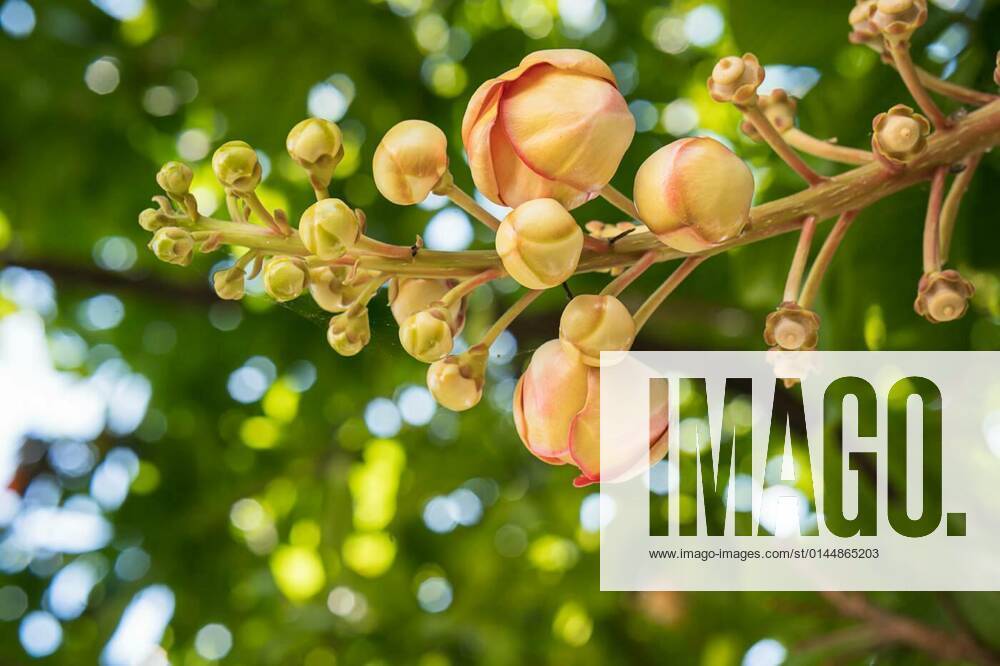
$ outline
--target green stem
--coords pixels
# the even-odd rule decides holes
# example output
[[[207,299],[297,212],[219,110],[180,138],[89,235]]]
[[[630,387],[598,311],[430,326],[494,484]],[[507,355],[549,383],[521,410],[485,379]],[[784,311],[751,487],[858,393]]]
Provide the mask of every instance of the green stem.
[[[500,226],[500,221],[477,203],[473,197],[468,194],[457,185],[450,173],[446,173],[439,188],[435,190],[436,194],[447,196],[453,203],[461,208],[495,232]]]
[[[259,217],[268,227],[277,232],[283,233],[283,231],[279,226],[270,212],[266,208],[261,201],[256,192],[252,191],[242,195],[250,207],[251,211]]]
[[[809,309],[818,293],[819,287],[830,264],[846,233],[857,216],[858,211],[849,211],[840,215],[832,230],[825,240],[809,272],[799,298],[799,304],[802,308]]]
[[[543,294],[545,290],[530,290],[523,295],[511,306],[502,314],[484,334],[478,345],[489,348],[500,334],[536,299]]]
[[[442,297],[441,302],[446,306],[450,306],[463,298],[479,287],[503,275],[503,270],[494,268],[484,271],[479,274],[464,280],[450,290]]]
[[[648,251],[637,261],[630,267],[609,283],[605,287],[600,293],[603,295],[608,295],[617,296],[648,269],[657,259],[657,253],[654,251]]]
[[[983,154],[978,154],[970,157],[965,163],[965,169],[956,176],[946,197],[940,214],[940,251],[942,263],[946,263],[948,259],[955,225],[962,200],[974,176]]]
[[[355,248],[359,251],[374,254],[383,257],[395,259],[403,259],[408,260],[412,259],[414,252],[412,247],[403,246],[387,243],[362,235],[355,244]]]
[[[707,257],[703,256],[690,256],[679,265],[662,285],[655,290],[640,307],[633,316],[637,335],[651,316],[667,298],[699,264],[703,262]]]
[[[347,310],[347,317],[356,316],[363,310],[378,291],[388,280],[390,277],[383,273],[372,278],[368,284],[364,287],[355,300]]]
[[[940,222],[946,177],[948,172],[948,167],[943,166],[937,168],[932,181],[925,221],[923,241],[923,266],[925,274],[941,270]]]
[[[793,303],[797,302],[802,279],[806,266],[817,224],[817,218],[813,216],[808,216],[803,223],[794,255],[786,280],[783,301]]]
[[[633,201],[610,184],[608,184],[600,191],[600,195],[610,203],[634,220],[639,220],[639,213]]]

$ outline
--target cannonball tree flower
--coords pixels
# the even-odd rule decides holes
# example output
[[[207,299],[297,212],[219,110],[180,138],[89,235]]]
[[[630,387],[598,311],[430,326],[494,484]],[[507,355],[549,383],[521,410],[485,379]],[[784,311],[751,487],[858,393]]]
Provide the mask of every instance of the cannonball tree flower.
[[[163,227],[170,226],[174,221],[168,213],[161,209],[147,208],[142,211],[138,218],[139,224],[145,231],[155,232]]]
[[[398,277],[392,279],[389,284],[388,297],[391,312],[397,325],[401,325],[413,314],[427,309],[433,304],[439,301],[458,283],[454,280],[422,278]],[[464,326],[468,301],[467,296],[449,305],[448,310],[457,335]]]
[[[951,321],[961,318],[967,312],[969,299],[976,293],[972,283],[965,279],[956,270],[944,270],[923,275],[918,286],[918,295],[913,306],[916,312],[932,323],[939,323]]]
[[[438,301],[426,309],[412,314],[399,326],[399,339],[406,352],[416,359],[428,363],[440,360],[451,352],[456,334],[455,323],[447,306]]]
[[[442,131],[431,123],[420,120],[405,120],[392,127],[383,137],[376,150],[373,160],[373,174],[377,189],[386,198],[399,205],[411,205],[421,202],[434,190],[448,170],[447,139]]]
[[[781,88],[773,90],[770,94],[759,96],[757,105],[771,124],[779,133],[783,133],[790,129],[794,128],[797,111],[797,101]],[[751,122],[744,120],[740,126],[742,132],[755,141],[761,141],[760,134]]]
[[[238,300],[242,299],[245,293],[245,274],[242,267],[232,267],[232,268],[215,272],[212,277],[214,290],[219,297],[224,300]]]
[[[319,118],[308,118],[296,124],[288,134],[286,140],[286,149],[291,159],[307,171],[317,184],[324,187],[328,185],[337,166],[343,158],[344,153],[342,132],[335,123]]]
[[[188,193],[190,187],[193,180],[193,172],[189,166],[181,162],[171,161],[163,165],[156,176],[156,180],[159,186],[171,196],[178,197]]]
[[[245,194],[250,193],[259,185],[262,177],[262,169],[255,151],[249,144],[243,141],[234,140],[225,143],[216,150],[212,159],[212,168],[217,178],[223,186],[237,193]]]
[[[752,54],[748,53],[741,57],[731,56],[723,58],[716,64],[708,81],[708,86],[710,94],[715,101],[724,103],[730,102],[738,106],[746,106],[756,102],[758,88],[764,79],[765,73],[757,58]]]
[[[327,329],[327,339],[330,346],[342,356],[353,356],[357,354],[369,343],[371,338],[369,321],[367,308],[362,307],[350,309],[331,318]]]
[[[184,229],[177,227],[161,227],[155,233],[148,246],[159,260],[181,266],[187,266],[192,262],[195,242],[191,234]]]
[[[300,219],[298,231],[303,243],[309,251],[325,261],[339,258],[356,244],[361,234],[361,226],[357,213],[341,200],[336,198],[327,198],[313,204],[304,211]]]
[[[749,213],[754,191],[754,182],[750,169],[740,158],[718,141],[704,136],[678,140],[658,150],[642,164],[635,177],[634,197],[640,216],[650,230],[665,244],[683,252],[699,252],[739,235],[749,221]]]
[[[898,168],[918,155],[926,148],[927,138],[930,132],[930,121],[907,105],[900,104],[894,106],[886,112],[878,114],[873,121],[872,148],[877,157],[888,166]]]
[[[426,379],[428,388],[437,402],[444,407],[453,411],[465,411],[478,404],[482,397],[488,352],[484,346],[477,345],[455,356],[450,355],[431,364],[428,368]]]
[[[820,320],[817,314],[792,302],[781,303],[777,310],[766,317],[764,337],[766,343],[773,348],[777,348],[787,351],[810,351],[815,349],[818,343]]]
[[[901,42],[908,40],[916,30],[926,22],[927,16],[927,5],[926,0],[877,0],[869,9],[872,25],[879,29],[887,40]]]
[[[513,409],[516,429],[523,443],[536,456],[549,464],[569,464],[578,467],[581,475],[573,481],[577,487],[601,481],[601,456],[608,456],[604,468],[613,472],[606,481],[625,480],[663,458],[666,453],[668,420],[667,385],[665,380],[653,381],[650,386],[649,453],[638,460],[631,460],[610,446],[603,452],[600,446],[600,370],[580,363],[568,354],[559,340],[550,340],[537,349],[515,389]]]
[[[305,262],[298,257],[284,256],[278,256],[269,260],[264,270],[264,287],[267,294],[279,302],[285,302],[293,300],[301,295],[308,285],[309,274]]]
[[[495,203],[515,207],[533,199],[553,198],[570,210],[595,197],[610,181],[634,136],[635,123],[610,68],[595,55],[581,50],[558,49],[540,51],[527,55],[517,67],[483,83],[471,98],[463,120],[462,135],[474,181],[480,192]]]
[[[368,285],[380,274],[376,271],[346,266],[317,266],[309,270],[309,288],[310,294],[318,306],[327,312],[338,313],[345,311],[362,295]]]
[[[636,333],[635,323],[630,313],[617,297],[610,295],[584,294],[575,297],[566,305],[561,316],[559,330],[560,339],[568,355],[578,361],[590,366],[600,366],[600,351],[626,351],[630,349]]]
[[[849,35],[849,41],[855,44],[868,46],[877,51],[881,51],[883,47],[882,33],[879,27],[873,23],[872,19],[878,0],[858,0],[856,6],[850,11],[848,20],[852,30]]]
[[[565,281],[575,272],[583,245],[583,233],[569,212],[555,199],[537,199],[521,204],[507,215],[496,232],[495,247],[505,269],[514,280],[530,289],[542,289],[555,286]]]

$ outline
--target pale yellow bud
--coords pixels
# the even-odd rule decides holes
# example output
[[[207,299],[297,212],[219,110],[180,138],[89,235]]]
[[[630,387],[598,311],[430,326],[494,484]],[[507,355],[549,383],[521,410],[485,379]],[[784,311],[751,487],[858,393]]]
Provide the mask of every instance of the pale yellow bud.
[[[157,258],[168,263],[185,266],[192,262],[195,241],[189,232],[179,227],[162,227],[156,231],[148,246]]]
[[[399,205],[409,205],[422,202],[441,180],[448,169],[447,140],[443,132],[431,123],[419,120],[406,120],[397,124],[386,133],[377,147],[373,160],[373,174],[377,188],[385,198]]]
[[[310,252],[325,260],[338,259],[355,245],[360,236],[361,229],[357,214],[341,199],[329,198],[317,202],[308,207],[301,216],[298,229],[301,240]]]
[[[721,143],[710,137],[683,138],[658,150],[643,163],[635,177],[634,197],[640,216],[654,234],[665,244],[683,252],[699,252],[739,235],[749,221],[749,213],[754,191],[754,181],[750,170],[742,160]]]
[[[388,296],[391,312],[397,324],[402,325],[408,317],[415,313],[426,309],[438,301],[458,283],[454,280],[398,277],[390,280]],[[449,315],[454,326],[456,334],[463,329],[468,299],[467,297],[453,303],[449,307]]]
[[[161,209],[147,208],[140,213],[139,218],[139,223],[141,227],[147,231],[154,232],[163,227],[170,225],[173,221],[170,216]]]
[[[914,32],[925,23],[927,16],[927,9],[926,0],[877,0],[871,19],[872,24],[879,29],[886,38],[892,42],[903,42],[909,39]]]
[[[852,31],[849,35],[849,40],[855,44],[865,45],[877,51],[882,51],[883,46],[881,29],[872,21],[875,12],[878,0],[859,0],[856,5],[851,11],[848,18]]]
[[[741,57],[729,56],[722,59],[716,64],[708,81],[709,92],[713,99],[719,102],[731,102],[737,105],[748,105],[756,102],[757,94],[757,89],[764,80],[764,70],[755,55],[748,53]]]
[[[284,302],[292,300],[301,295],[308,285],[308,272],[305,264],[301,259],[287,256],[279,256],[269,260],[264,270],[264,284],[265,290],[275,301]]]
[[[615,296],[586,294],[574,297],[564,309],[560,321],[559,333],[561,342],[569,355],[590,366],[599,366],[601,351],[626,351],[630,349],[636,332],[634,320],[626,307]]]
[[[213,170],[220,183],[227,188],[239,193],[248,193],[253,191],[261,181],[262,171],[256,152],[250,145],[242,141],[229,141],[218,148],[213,155],[212,164]]]
[[[878,157],[891,165],[901,165],[919,155],[926,147],[926,139],[930,132],[930,124],[928,120],[908,106],[900,104],[893,107],[887,112],[879,114],[873,122],[872,148]]]
[[[172,161],[163,165],[156,176],[157,183],[166,192],[172,196],[177,197],[181,197],[188,192],[193,179],[193,173],[190,167],[182,162]]]
[[[333,349],[343,356],[353,356],[360,352],[370,341],[370,328],[367,309],[363,308],[356,312],[349,311],[332,317],[329,323],[327,335],[328,342]]]
[[[427,386],[437,402],[446,408],[455,411],[465,411],[478,404],[482,397],[487,359],[487,353],[484,347],[476,346],[457,356],[448,356],[431,364],[427,372]]]
[[[406,352],[418,360],[429,363],[442,359],[450,352],[453,346],[454,329],[448,309],[439,303],[425,310],[410,315],[399,328],[399,339]]]
[[[286,148],[289,155],[295,162],[308,171],[313,178],[324,186],[328,184],[334,172],[344,155],[343,138],[340,128],[334,123],[321,118],[308,118],[295,125],[289,133],[286,140]]]
[[[243,298],[245,291],[245,274],[242,268],[234,267],[229,269],[218,271],[213,274],[213,285],[216,292],[219,297],[225,300],[239,300]]]
[[[356,302],[369,284],[380,273],[364,269],[341,266],[321,266],[310,269],[309,291],[317,305],[328,312],[338,313],[346,310]]]
[[[495,245],[505,269],[512,278],[529,289],[543,289],[558,285],[573,275],[578,264],[583,245],[583,232],[568,211],[555,199],[537,199],[522,204],[508,214],[496,232]]]

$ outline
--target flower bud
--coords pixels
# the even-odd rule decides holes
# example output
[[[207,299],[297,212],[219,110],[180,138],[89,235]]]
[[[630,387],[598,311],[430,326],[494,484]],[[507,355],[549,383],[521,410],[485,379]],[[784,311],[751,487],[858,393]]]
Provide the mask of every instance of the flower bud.
[[[301,216],[298,229],[301,240],[309,251],[325,261],[339,258],[354,246],[360,236],[361,227],[356,213],[342,200],[334,198],[327,198],[310,205]]]
[[[781,303],[777,310],[769,314],[766,319],[764,337],[765,341],[769,346],[788,351],[810,351],[815,349],[818,343],[818,338],[820,319],[815,313],[791,302]]]
[[[914,304],[915,311],[932,323],[948,322],[961,318],[967,310],[969,299],[976,293],[972,283],[965,279],[956,270],[946,270],[925,274],[921,279],[918,286],[918,295]]]
[[[747,165],[729,149],[714,139],[703,137],[681,139],[659,149],[642,164],[635,178],[634,197],[640,216],[654,234],[665,244],[683,252],[699,252],[740,234],[748,222],[754,187],[753,177]]]
[[[287,256],[279,256],[273,258],[268,262],[264,271],[264,284],[265,290],[275,301],[282,302],[293,300],[302,294],[308,284],[308,273],[305,263],[299,258]]]
[[[782,89],[774,89],[770,94],[759,97],[758,106],[770,123],[780,134],[794,127],[797,109],[797,102]],[[759,133],[751,122],[745,120],[739,125],[744,134],[756,141],[762,140]]]
[[[926,148],[926,138],[930,131],[930,124],[928,120],[908,106],[900,104],[893,107],[887,112],[881,113],[873,120],[872,150],[883,160],[894,166],[901,165],[919,155]]]
[[[515,425],[521,440],[534,455],[550,464],[568,464],[578,467],[581,474],[573,483],[578,487],[602,481],[601,456],[608,456],[602,470],[612,472],[604,481],[618,481],[627,479],[662,459],[666,453],[668,420],[667,385],[666,380],[654,380],[650,386],[649,453],[635,460],[611,446],[602,452],[600,445],[600,370],[580,363],[573,359],[558,340],[550,340],[537,349],[515,389],[513,406]]]
[[[157,183],[166,192],[172,196],[177,197],[182,196],[188,192],[193,179],[193,173],[190,167],[182,162],[172,161],[163,165],[156,176]]]
[[[245,291],[245,274],[243,269],[238,267],[233,267],[229,269],[217,271],[213,275],[213,285],[217,294],[221,299],[228,300],[239,300],[243,298]]]
[[[344,155],[342,131],[335,123],[319,118],[308,118],[296,124],[289,133],[286,139],[286,149],[291,158],[300,166],[309,172],[312,177],[324,186],[328,184],[334,172]]]
[[[517,67],[482,84],[470,100],[463,120],[462,135],[474,181],[480,192],[494,203],[515,207],[534,199],[553,198],[570,210],[595,197],[614,175],[635,133],[635,122],[608,66],[593,54],[574,49],[537,51],[525,57]]]
[[[882,33],[878,26],[874,24],[872,20],[878,0],[858,0],[856,5],[851,11],[848,19],[852,29],[849,35],[849,41],[855,44],[868,46],[877,51],[882,51],[883,47]]]
[[[409,205],[422,202],[437,185],[448,169],[447,140],[443,132],[433,124],[419,120],[405,120],[392,127],[383,137],[376,150],[373,160],[373,175],[378,190],[387,199],[399,205]]]
[[[923,25],[927,18],[927,9],[926,0],[877,0],[871,15],[871,23],[880,30],[887,40],[899,43],[907,41],[918,28]]]
[[[583,233],[570,213],[555,199],[537,199],[521,204],[507,215],[496,232],[495,246],[506,271],[520,284],[530,289],[543,289],[558,285],[573,275],[578,264],[583,245]]]
[[[163,227],[170,225],[173,221],[170,216],[161,209],[147,208],[140,213],[138,220],[141,227],[147,231],[154,232]]]
[[[156,231],[148,246],[159,260],[169,263],[184,266],[190,265],[193,255],[195,242],[191,234],[187,231],[178,227],[162,227]]]
[[[367,308],[362,308],[356,312],[347,311],[331,318],[328,326],[327,337],[328,342],[333,349],[343,356],[353,356],[359,353],[370,341],[370,328]]]
[[[398,277],[390,280],[388,297],[390,308],[397,325],[402,325],[412,314],[426,309],[436,302],[441,300],[445,294],[458,284],[456,280]],[[448,307],[450,319],[457,335],[464,327],[468,298],[466,297]]]
[[[487,361],[487,350],[481,346],[476,346],[456,356],[448,356],[429,365],[427,376],[427,386],[437,402],[446,408],[455,411],[465,411],[478,404],[482,397]]]
[[[338,313],[346,310],[355,303],[371,280],[378,276],[378,272],[360,268],[353,268],[345,266],[321,266],[310,269],[309,290],[312,297],[319,307],[329,312]]]
[[[429,363],[442,359],[450,352],[453,346],[454,329],[448,309],[439,302],[426,309],[410,315],[399,328],[399,339],[406,352],[418,360]]]
[[[589,366],[600,367],[600,352],[605,351],[626,351],[630,349],[636,332],[634,320],[626,307],[615,296],[586,294],[574,297],[564,309],[560,319],[559,336],[567,355]]]
[[[213,171],[222,185],[238,193],[251,193],[261,181],[262,171],[256,152],[250,145],[243,141],[229,141],[218,148],[213,155],[212,162]]]
[[[764,80],[765,73],[757,58],[752,54],[748,53],[741,57],[731,56],[723,58],[716,64],[708,81],[708,86],[711,97],[718,102],[731,102],[736,105],[741,106],[750,105],[756,102],[757,96],[757,89]]]

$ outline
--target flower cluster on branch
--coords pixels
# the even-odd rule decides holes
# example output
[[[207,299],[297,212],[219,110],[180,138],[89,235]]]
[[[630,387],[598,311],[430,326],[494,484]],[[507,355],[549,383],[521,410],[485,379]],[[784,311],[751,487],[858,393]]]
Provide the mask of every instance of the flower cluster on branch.
[[[231,246],[239,256],[234,265],[213,275],[215,290],[224,299],[242,299],[246,279],[263,272],[265,291],[277,301],[291,301],[308,291],[319,307],[331,313],[327,341],[340,354],[357,355],[370,341],[367,305],[386,284],[402,347],[416,359],[428,364],[427,385],[439,404],[461,412],[482,399],[490,344],[545,290],[558,287],[575,273],[604,270],[613,277],[601,293],[574,296],[562,314],[558,336],[536,350],[514,393],[514,420],[524,445],[542,461],[579,467],[578,486],[600,481],[598,370],[602,351],[627,351],[650,316],[695,268],[713,254],[784,231],[799,231],[781,302],[765,323],[764,339],[772,348],[794,352],[817,348],[821,318],[810,308],[839,245],[861,208],[900,189],[930,179],[931,189],[924,234],[924,273],[919,282],[915,311],[936,324],[964,315],[973,286],[953,269],[944,269],[959,204],[982,153],[1000,142],[1000,97],[943,81],[916,67],[909,56],[909,39],[927,18],[926,0],[859,0],[849,18],[852,42],[870,46],[898,71],[920,112],[901,103],[874,118],[871,150],[842,146],[810,135],[796,125],[796,101],[780,90],[758,95],[765,71],[753,53],[721,59],[707,82],[711,96],[740,110],[743,130],[751,139],[766,143],[807,185],[801,193],[751,208],[755,185],[747,164],[722,143],[707,137],[682,138],[652,153],[636,173],[632,198],[609,185],[633,138],[636,126],[609,66],[591,53],[569,49],[532,52],[515,68],[483,83],[471,98],[462,123],[462,138],[475,185],[486,198],[513,210],[500,221],[455,184],[448,161],[447,138],[439,128],[420,120],[405,120],[386,132],[373,157],[373,176],[380,194],[400,206],[421,203],[430,193],[446,196],[495,233],[495,251],[437,252],[426,249],[418,236],[411,245],[393,245],[367,236],[364,212],[329,194],[330,180],[345,151],[338,125],[315,117],[301,121],[288,134],[286,146],[291,159],[306,171],[317,200],[291,225],[286,211],[267,209],[256,194],[262,171],[255,150],[243,141],[229,141],[215,151],[211,167],[225,190],[229,220],[200,216],[190,189],[192,169],[176,161],[165,164],[156,177],[164,193],[138,219],[153,236],[149,246],[162,261],[187,266],[194,254]],[[453,341],[463,328],[468,297],[475,289],[507,275],[526,289],[521,297],[466,351],[453,355]],[[654,386],[648,460],[615,461],[616,474],[631,474],[663,457],[666,447],[666,391]],[[632,313],[617,297],[641,274],[670,257],[684,260]],[[619,224],[587,223],[585,234],[570,211],[601,195],[633,221]],[[803,160],[802,154],[858,167],[831,179],[820,175]],[[838,220],[808,269],[817,224],[832,216]],[[945,116],[930,92],[982,110]]]

